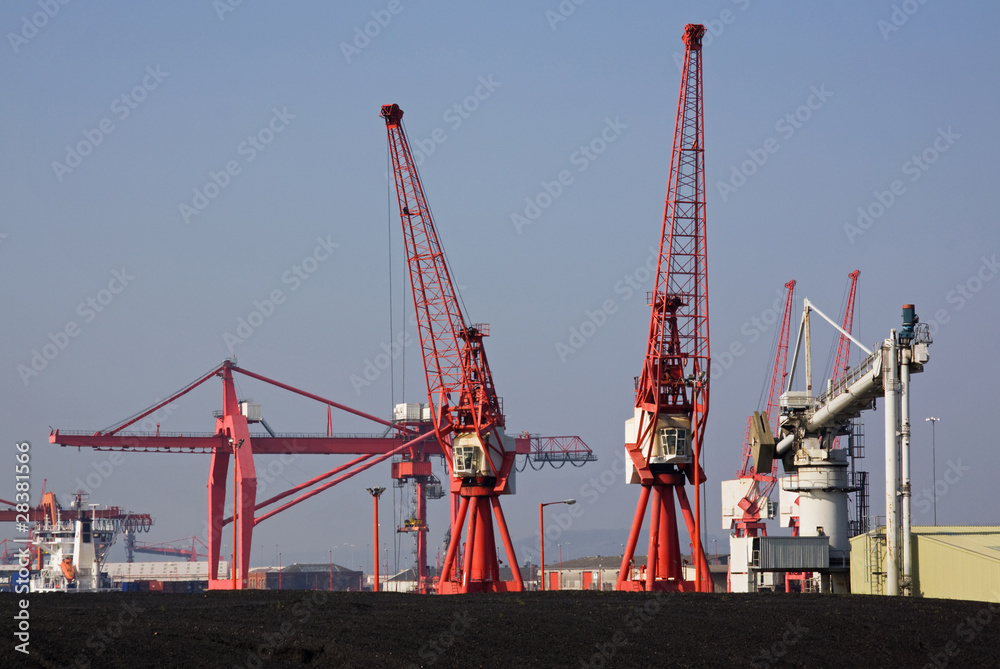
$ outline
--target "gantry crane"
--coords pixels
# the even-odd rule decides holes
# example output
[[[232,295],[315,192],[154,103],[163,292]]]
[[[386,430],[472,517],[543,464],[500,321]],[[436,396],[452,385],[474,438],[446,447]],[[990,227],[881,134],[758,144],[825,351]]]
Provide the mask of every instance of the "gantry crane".
[[[466,324],[402,124],[403,111],[394,103],[380,108],[386,127],[425,373],[434,434],[446,456],[451,475],[451,492],[461,500],[451,526],[450,540],[438,586],[439,594],[523,590],[523,583],[498,496],[513,492],[515,441],[504,434],[505,420],[482,342],[489,333],[487,326]],[[501,581],[491,514],[492,506],[514,581]],[[467,517],[465,553],[460,569],[456,559]]]
[[[103,450],[212,454],[208,482],[208,519],[206,537],[210,589],[243,589],[247,587],[253,529],[257,524],[398,454],[411,452],[434,435],[418,434],[402,426],[239,367],[233,359],[229,359],[167,398],[112,427],[96,432],[51,430],[49,442],[63,446],[88,447]],[[268,432],[251,434],[249,426],[264,423],[260,405],[237,397],[234,376],[237,372],[243,375],[380,424],[389,429],[383,434],[364,435],[288,434]],[[216,413],[215,431],[208,433],[163,433],[133,432],[125,430],[216,376],[222,379],[222,410]],[[352,454],[358,457],[267,499],[258,501],[255,456],[268,454]],[[234,523],[233,544],[234,569],[231,578],[220,578],[218,572],[224,525]],[[234,461],[231,498],[235,513],[226,517],[227,485],[230,458]],[[264,510],[293,495],[297,496],[275,508]]]
[[[51,430],[49,442],[63,446],[137,452],[212,454],[208,486],[208,521],[204,539],[209,565],[209,589],[244,589],[249,568],[252,527],[395,456],[401,457],[403,462],[414,462],[432,455],[444,455],[430,431],[406,421],[388,421],[239,367],[234,360],[227,360],[177,392],[112,427],[95,432]],[[234,377],[237,373],[321,403],[327,408],[327,431],[321,434],[277,433],[267,427],[260,405],[246,399],[237,399]],[[215,411],[216,427],[215,432],[193,433],[142,432],[127,429],[213,378],[222,378],[222,411]],[[354,455],[353,459],[265,500],[257,501],[254,457],[261,455],[281,455],[287,458],[304,454]],[[228,460],[240,452],[250,457],[235,469],[230,494],[236,508],[235,562],[238,566],[233,578],[219,578],[218,567],[221,554],[224,526],[234,522],[234,515],[226,515]],[[331,407],[377,423],[387,428],[384,433],[339,435],[332,432]],[[517,454],[527,455],[533,452],[536,438],[525,436],[513,440]],[[430,475],[428,460],[425,469],[417,470],[393,467],[393,476],[409,473],[418,476]],[[148,515],[131,514],[131,523],[150,522]],[[0,519],[14,520],[14,512],[0,509]],[[589,454],[589,448],[575,437],[560,438],[574,441]],[[266,428],[264,433],[248,431],[256,423]],[[417,537],[425,542],[423,531]]]
[[[635,413],[626,423],[626,450],[629,457],[628,483],[641,485],[640,495],[617,581],[617,590],[712,591],[711,579],[701,542],[701,485],[706,480],[700,462],[709,404],[710,365],[705,214],[704,145],[701,64],[703,25],[687,24],[683,36],[685,51],[664,216],[660,238],[659,264],[654,292],[650,297],[651,314],[647,347],[641,375],[636,381]],[[685,580],[681,567],[680,548],[674,501],[675,497],[681,508],[690,538],[695,580]],[[634,552],[647,506],[652,502],[645,579],[632,579]],[[694,497],[693,513],[685,489],[686,483],[692,484]]]
[[[208,546],[196,536],[188,538],[155,544],[145,543],[134,543],[131,550],[135,553],[142,553],[182,559],[189,562],[197,562],[199,555],[207,553]],[[198,547],[199,543],[204,550],[200,552]]]

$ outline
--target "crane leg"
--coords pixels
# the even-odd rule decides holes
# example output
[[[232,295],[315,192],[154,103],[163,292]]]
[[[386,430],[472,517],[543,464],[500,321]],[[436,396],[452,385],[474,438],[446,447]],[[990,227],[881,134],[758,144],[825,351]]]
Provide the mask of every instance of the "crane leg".
[[[678,540],[678,534],[676,513],[674,501],[674,493],[672,488],[668,488],[668,494],[661,496],[663,503],[663,509],[661,515],[661,540],[666,541],[666,549],[661,548],[660,552],[662,572],[666,577],[676,583],[680,583],[683,577],[681,566],[680,548]]]
[[[653,484],[651,494],[651,512],[649,528],[649,538],[646,565],[646,573],[645,590],[650,593],[655,589],[657,570],[659,565],[658,550],[661,529],[660,525],[662,501],[661,486]]]
[[[691,540],[692,545],[693,559],[696,555],[700,556],[702,579],[700,583],[696,582],[694,586],[696,592],[712,592],[713,588],[711,577],[706,558],[701,546],[700,539],[698,535],[694,518],[685,492],[682,486],[678,486],[676,489],[679,504],[680,504]]]
[[[468,591],[473,555],[476,549],[475,541],[476,537],[476,528],[478,517],[478,498],[473,498],[470,503],[473,507],[469,519],[467,530],[465,550],[461,580],[461,593],[469,592]]]
[[[514,581],[514,591],[523,591],[523,580],[502,509],[499,503],[499,499],[495,496],[490,498],[501,536],[503,542]]]
[[[446,583],[453,582],[454,564],[458,547],[461,542],[461,536],[460,531],[466,517],[469,505],[469,497],[461,497],[455,522],[452,526],[452,533],[445,559],[443,563],[439,580],[438,592],[446,592],[445,587]]]
[[[651,489],[650,485],[642,485],[636,511],[627,543],[623,552],[622,562],[616,586],[617,590],[626,590],[631,589],[631,564],[643,521]]]
[[[476,586],[493,583],[499,580],[496,549],[488,498],[481,497],[477,499],[476,509],[477,513],[475,549],[472,555],[472,569],[470,575],[470,582],[475,582]]]
[[[208,557],[209,583],[219,578],[218,567],[221,548],[221,541],[226,498],[226,484],[230,454],[214,448],[210,468],[208,483]]]

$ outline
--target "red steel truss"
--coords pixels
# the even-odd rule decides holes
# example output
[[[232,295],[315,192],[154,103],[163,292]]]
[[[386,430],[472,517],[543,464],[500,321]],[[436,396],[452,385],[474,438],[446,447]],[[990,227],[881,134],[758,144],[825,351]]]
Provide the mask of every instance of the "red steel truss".
[[[617,582],[618,590],[712,590],[711,580],[700,537],[701,485],[705,478],[699,462],[709,405],[710,368],[705,209],[704,145],[701,65],[703,25],[687,24],[683,37],[685,51],[665,208],[660,241],[659,264],[654,293],[650,296],[651,315],[647,347],[641,374],[636,383],[636,439],[625,446],[642,488]],[[684,424],[683,436],[690,435],[691,453],[686,462],[663,464],[651,461],[664,422],[674,425]],[[689,534],[695,571],[695,581],[685,580],[681,570],[675,499],[681,508]],[[645,579],[631,578],[634,553],[648,503],[652,503]],[[685,481],[693,486],[694,508],[692,513],[685,489]]]
[[[778,459],[773,460],[771,471],[766,473],[756,473],[752,452],[751,429],[752,415],[747,421],[741,465],[737,475],[742,479],[750,479],[754,482],[747,495],[740,503],[744,516],[732,522],[732,529],[736,537],[766,536],[766,525],[762,522],[760,505],[767,501],[777,481]],[[790,326],[793,307],[795,280],[791,280],[785,284],[785,303],[773,367],[771,373],[765,411],[772,434],[777,434],[779,414],[778,406],[787,373],[787,355],[790,332]]]
[[[244,589],[247,584],[253,528],[262,521],[398,454],[413,452],[432,436],[431,432],[419,435],[401,426],[238,367],[232,360],[226,360],[219,366],[161,402],[112,428],[94,433],[72,432],[52,430],[49,441],[64,446],[89,447],[101,450],[121,450],[155,452],[201,453],[210,452],[212,456],[208,481],[208,531],[209,589]],[[394,436],[376,437],[364,435],[335,436],[295,434],[264,437],[250,434],[248,417],[242,413],[233,378],[234,371],[386,426],[395,431]],[[223,384],[223,409],[217,417],[215,431],[207,434],[180,434],[124,432],[126,428],[187,393],[213,377],[221,377]],[[257,479],[253,456],[261,454],[356,454],[360,456],[345,464],[261,502],[256,499]],[[220,579],[218,572],[223,526],[236,520],[234,579]],[[230,459],[234,461],[233,497],[228,496],[226,490]],[[235,517],[224,517],[226,499],[235,498]],[[263,511],[272,504],[298,493],[297,497],[269,511]]]
[[[485,326],[466,324],[401,121],[404,112],[394,103],[380,108],[386,127],[412,291],[435,434],[452,472],[452,493],[461,496],[438,586],[438,593],[492,592],[524,589],[522,580],[498,496],[507,492],[516,454],[503,432],[505,420],[483,346],[483,338],[489,334]],[[491,511],[495,517],[514,580],[501,581]],[[464,459],[467,447],[471,452],[461,471],[456,469],[455,449],[462,447],[458,457]],[[468,517],[464,560],[456,558]]]
[[[838,340],[838,346],[831,375],[831,381],[834,385],[846,373],[850,366],[850,350],[851,342],[849,338],[841,333]],[[852,335],[853,319],[857,286],[860,270],[855,270],[849,274],[850,284],[841,327],[848,333]],[[838,447],[840,439],[839,435],[834,438],[833,445],[834,450]]]

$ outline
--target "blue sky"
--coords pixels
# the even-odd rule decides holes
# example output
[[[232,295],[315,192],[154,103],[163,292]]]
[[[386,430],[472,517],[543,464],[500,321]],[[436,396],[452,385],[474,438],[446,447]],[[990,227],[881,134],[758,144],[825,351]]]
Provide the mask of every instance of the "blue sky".
[[[491,323],[487,348],[511,431],[582,436],[601,459],[583,468],[526,472],[504,505],[515,539],[533,537],[536,503],[573,496],[586,500],[571,529],[627,532],[638,491],[619,482],[599,493],[593,482],[619,458],[649,320],[643,270],[660,229],[679,79],[680,37],[687,22],[707,24],[704,66],[711,341],[716,367],[706,445],[708,520],[711,534],[721,539],[718,482],[736,473],[746,413],[756,410],[775,332],[762,320],[787,280],[830,315],[841,310],[849,271],[860,269],[855,333],[872,344],[899,325],[900,304],[912,302],[936,334],[927,371],[913,380],[913,480],[916,494],[931,487],[929,415],[938,416],[938,478],[955,469],[937,506],[940,523],[995,524],[996,439],[982,413],[996,397],[997,358],[989,353],[1000,325],[996,180],[998,83],[997,8],[990,3],[892,2],[799,3],[777,7],[756,0],[626,4],[603,2],[418,3],[411,0],[281,5],[219,1],[154,4],[13,2],[0,9],[2,195],[0,262],[3,284],[0,438],[31,441],[35,491],[44,477],[65,503],[86,474],[106,468],[107,454],[60,449],[47,443],[48,428],[99,429],[144,408],[235,353],[243,367],[385,417],[394,401],[426,401],[417,346],[369,385],[359,386],[366,364],[409,327],[398,221],[390,206],[381,103],[400,103],[411,143],[422,150],[421,176],[471,321]],[[257,526],[252,564],[284,556],[368,565],[370,500],[363,487],[391,483],[386,465]],[[163,541],[202,532],[208,456],[131,454],[100,480],[91,500],[155,515],[153,539]],[[264,416],[279,431],[324,431],[325,409],[241,379],[240,391],[264,404]],[[211,431],[219,384],[186,396],[163,422],[163,430]],[[868,418],[868,459],[875,512],[881,515],[882,408]],[[230,348],[225,337],[277,289],[285,298],[251,335]],[[338,465],[337,458],[300,458],[269,492]],[[36,374],[26,374],[35,353],[53,340],[66,343]],[[439,544],[446,522],[445,501],[431,505],[432,544]],[[379,431],[347,415],[335,416],[336,431]],[[817,328],[816,354],[823,368],[833,335]],[[322,243],[338,245],[319,263],[304,262]],[[583,344],[567,355],[573,332],[590,321]],[[404,538],[399,561],[409,563],[409,543]],[[915,523],[930,522],[930,514],[914,509]]]

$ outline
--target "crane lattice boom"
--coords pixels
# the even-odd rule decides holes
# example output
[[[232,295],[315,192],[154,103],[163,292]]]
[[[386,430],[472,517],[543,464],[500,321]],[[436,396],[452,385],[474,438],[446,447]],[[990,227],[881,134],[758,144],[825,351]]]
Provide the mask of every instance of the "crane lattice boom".
[[[640,377],[636,379],[635,413],[626,424],[626,449],[631,461],[628,482],[643,485],[618,580],[618,590],[710,590],[709,574],[700,539],[700,484],[705,481],[700,465],[700,454],[709,404],[710,367],[705,209],[704,143],[701,52],[705,26],[688,23],[684,33],[685,54],[677,110],[666,201],[660,237],[659,262],[654,290],[649,299],[651,312],[646,351]],[[690,536],[696,573],[694,582],[684,580],[680,567],[680,548],[674,504],[675,497],[682,510]],[[647,504],[651,500],[650,537],[645,579],[633,580],[631,562]],[[694,485],[693,514],[684,489],[685,481]]]
[[[438,591],[443,593],[523,589],[512,545],[497,495],[509,492],[516,452],[513,439],[504,435],[505,420],[482,342],[488,331],[483,325],[466,325],[452,280],[402,124],[403,111],[395,103],[381,107],[381,116],[385,120],[414,303],[422,349],[428,393],[437,438],[446,456],[452,476],[452,490],[461,500],[452,523],[452,530]],[[501,582],[490,511],[492,506],[515,580],[511,583]],[[466,516],[469,520],[463,564],[459,569],[457,555]]]

